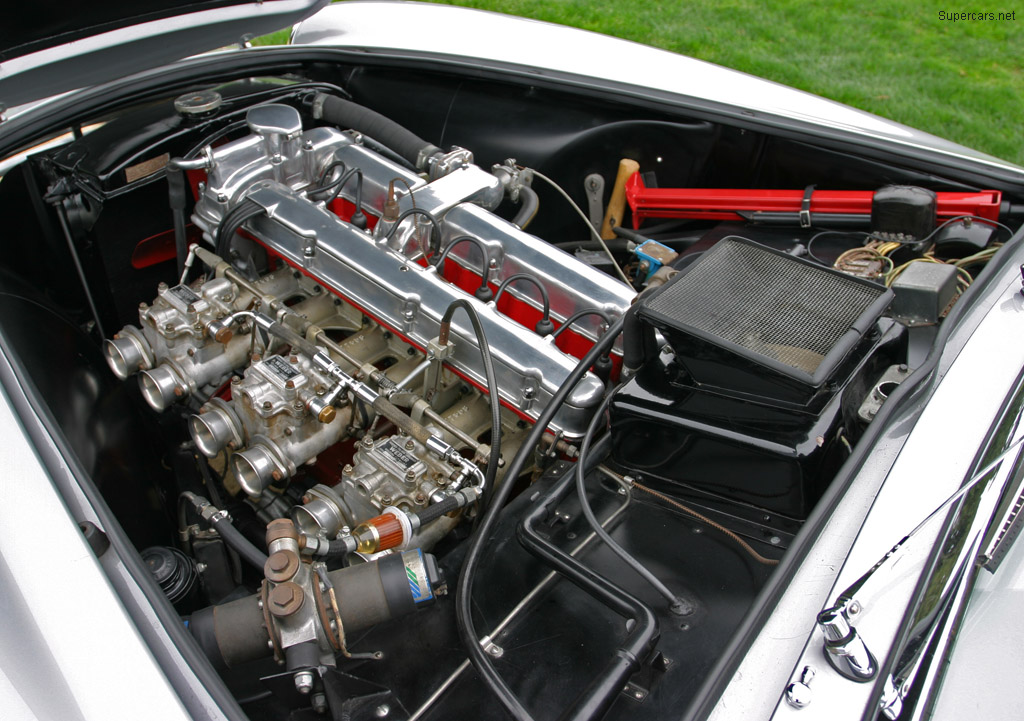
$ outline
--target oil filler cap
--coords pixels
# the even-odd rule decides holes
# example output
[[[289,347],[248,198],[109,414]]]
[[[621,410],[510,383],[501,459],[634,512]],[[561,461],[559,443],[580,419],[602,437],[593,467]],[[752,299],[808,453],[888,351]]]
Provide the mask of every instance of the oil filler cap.
[[[193,119],[205,118],[216,114],[222,103],[222,97],[218,92],[211,90],[204,90],[185,94],[175,99],[174,104],[175,111],[183,117]]]

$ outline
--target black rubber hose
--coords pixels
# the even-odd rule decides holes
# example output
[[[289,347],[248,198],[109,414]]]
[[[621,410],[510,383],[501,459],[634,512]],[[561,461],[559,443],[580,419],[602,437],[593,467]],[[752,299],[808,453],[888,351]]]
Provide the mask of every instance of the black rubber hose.
[[[671,612],[681,615],[687,611],[692,611],[692,607],[667,588],[663,582],[618,544],[602,526],[593,512],[586,495],[585,475],[586,471],[585,462],[589,455],[591,442],[599,427],[603,423],[604,415],[615,393],[616,388],[608,393],[592,419],[579,446],[579,453],[574,473],[581,509],[585,518],[596,535],[628,566],[645,580],[669,602]]]
[[[459,500],[453,496],[449,496],[439,502],[431,505],[416,513],[421,528],[431,522],[446,514],[459,509],[460,505]]]
[[[536,215],[539,208],[539,199],[536,192],[531,188],[527,186],[521,186],[519,190],[519,209],[511,222],[521,229],[525,229],[530,223]]]
[[[310,188],[308,192],[313,194],[332,189],[339,183],[347,170],[347,166],[344,161],[334,160],[328,165],[321,174],[315,187]],[[336,179],[330,182],[327,181],[333,174],[333,172],[340,168],[343,174]]]
[[[488,342],[479,316],[475,308],[466,299],[457,299],[450,304],[441,319],[441,335],[447,337],[453,315],[460,308],[464,310],[468,316],[474,331],[482,358],[488,391],[492,425],[489,458],[485,473],[481,510],[489,507],[494,490],[500,461],[502,433],[500,411],[500,397]],[[505,475],[508,480],[502,488],[513,485],[514,477]]]
[[[427,159],[437,153],[443,152],[438,147],[424,140],[409,130],[385,116],[356,103],[329,95],[322,95],[317,98],[322,100],[321,118],[341,128],[350,128],[365,134],[389,147],[423,172],[428,169]]]
[[[535,530],[572,488],[573,474],[568,472],[553,488],[544,495],[517,528],[517,536],[527,550],[553,567],[573,583],[620,615],[634,622],[625,643],[614,652],[601,673],[574,701],[560,717],[561,721],[593,721],[602,718],[628,681],[654,649],[660,634],[657,618],[648,606],[560,549]],[[603,457],[611,443],[606,435],[595,446],[595,457]]]
[[[262,572],[267,561],[267,555],[254,545],[232,524],[228,515],[212,506],[207,499],[187,491],[181,496],[192,503],[198,513],[207,520],[211,527],[215,529],[227,545],[237,552],[242,559]],[[205,510],[214,512],[208,518],[201,513]]]
[[[345,556],[352,552],[352,548],[345,540],[330,540],[328,542],[326,551],[317,555],[326,558],[336,558]]]
[[[506,470],[505,481],[496,492],[475,534],[471,539],[456,592],[456,620],[460,637],[472,663],[484,683],[499,700],[514,718],[520,721],[532,721],[532,717],[494,668],[490,658],[482,649],[472,616],[472,587],[477,568],[481,560],[484,547],[496,524],[501,510],[515,484],[515,480],[522,471],[552,419],[571,392],[598,358],[609,350],[622,329],[622,318],[613,324],[569,374],[541,413],[531,431]]]
[[[443,274],[443,265],[454,246],[462,242],[472,242],[479,248],[483,256],[482,265],[481,284],[474,293],[474,297],[485,303],[493,299],[494,295],[487,281],[490,259],[488,249],[482,240],[474,236],[462,235],[451,240],[433,263],[439,274]]]
[[[215,247],[216,254],[228,261],[228,253],[234,236],[245,222],[265,212],[261,205],[247,199],[228,212],[222,220],[218,228]]]
[[[394,236],[398,228],[405,219],[413,215],[419,215],[428,219],[432,226],[429,247],[431,253],[436,252],[441,238],[442,232],[439,224],[436,218],[430,212],[421,208],[413,207],[404,211],[399,215],[394,224],[387,232],[384,237],[389,242]],[[427,257],[426,250],[424,250],[424,261]]]
[[[177,273],[180,278],[184,270],[185,262],[188,253],[186,231],[185,213],[186,201],[186,178],[184,170],[169,164],[166,173],[168,184],[168,191],[169,205],[172,212],[177,264]]]
[[[528,273],[518,273],[510,276],[502,281],[497,291],[494,296],[494,303],[497,304],[501,296],[509,285],[514,282],[520,280],[528,280],[538,289],[542,298],[542,316],[535,326],[535,331],[542,336],[551,334],[555,328],[550,320],[550,302],[548,293],[544,285],[534,276]]]
[[[606,323],[610,323],[610,317],[605,311],[598,309],[583,309],[573,314],[568,318],[552,333],[552,337],[557,337],[563,331],[569,327],[578,320],[588,315],[596,315],[601,317]]]
[[[262,572],[268,557],[246,538],[231,522],[227,515],[211,517],[211,525],[219,534],[227,545],[234,549],[241,558]]]
[[[363,176],[362,171],[358,168],[352,168],[343,174],[336,182],[331,184],[331,191],[324,201],[328,205],[338,197],[345,186],[352,177],[356,177],[356,190],[355,195],[357,212],[361,207],[361,203]]]
[[[632,375],[657,353],[657,344],[653,328],[649,326],[639,318],[638,313],[640,302],[639,298],[623,315],[624,322],[623,329],[623,372],[628,376]]]

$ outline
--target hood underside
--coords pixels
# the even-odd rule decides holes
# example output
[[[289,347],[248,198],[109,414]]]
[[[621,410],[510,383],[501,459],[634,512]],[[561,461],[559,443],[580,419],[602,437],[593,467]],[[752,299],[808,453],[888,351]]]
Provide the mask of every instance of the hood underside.
[[[169,0],[151,0],[145,4],[112,2],[90,7],[88,14],[69,14],[64,8],[40,9],[16,21],[5,21],[0,29],[0,106],[12,107],[78,88],[97,84],[125,75],[154,67],[191,55],[238,42],[246,36],[260,35],[294,24],[327,4],[327,0],[267,0],[263,2],[240,2],[236,0],[209,0],[185,4],[174,3]]]

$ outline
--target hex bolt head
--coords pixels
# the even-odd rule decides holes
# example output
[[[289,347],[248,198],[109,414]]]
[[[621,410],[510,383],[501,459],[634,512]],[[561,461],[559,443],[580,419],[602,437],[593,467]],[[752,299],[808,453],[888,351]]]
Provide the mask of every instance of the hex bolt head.
[[[289,581],[275,585],[268,595],[269,612],[273,615],[281,618],[291,616],[301,608],[304,600],[304,593],[301,587],[293,582]]]
[[[281,550],[273,553],[269,556],[264,568],[265,577],[270,581],[276,583],[282,583],[293,578],[299,569],[300,565],[300,561],[297,555],[293,551],[287,550]]]
[[[327,712],[328,708],[327,704],[326,695],[322,693],[315,693],[311,699],[311,704],[314,711],[319,714],[323,714]]]

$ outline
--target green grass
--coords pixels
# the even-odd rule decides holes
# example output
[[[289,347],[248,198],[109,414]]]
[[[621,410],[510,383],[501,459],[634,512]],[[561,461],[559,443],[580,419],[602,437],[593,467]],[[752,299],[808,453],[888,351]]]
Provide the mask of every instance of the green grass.
[[[767,3],[750,0],[647,0],[448,0],[449,4],[492,10],[578,27],[667,49],[773,80],[857,107],[1024,165],[1024,8],[1016,11],[1016,19],[951,23],[940,19],[939,10],[987,12],[1012,11],[1012,2],[990,7],[982,0],[963,7],[935,0],[884,0],[836,3],[816,8],[800,0]],[[524,60],[529,61],[529,38],[523,38]]]

